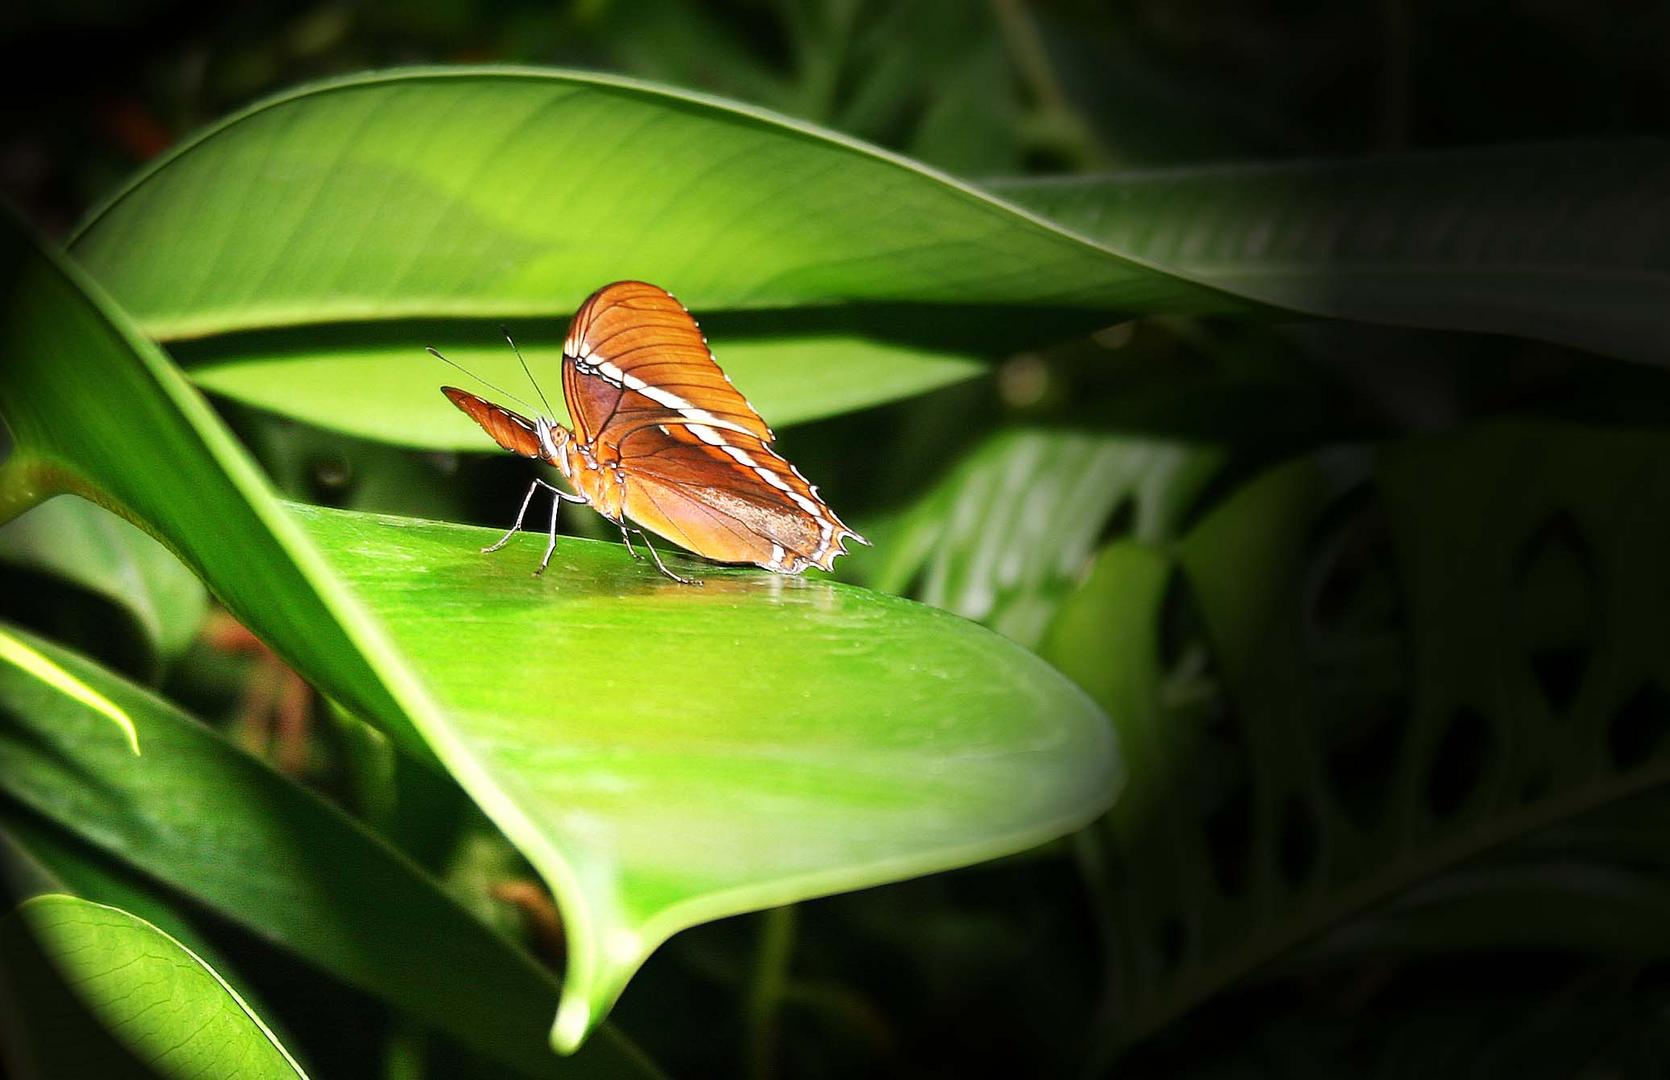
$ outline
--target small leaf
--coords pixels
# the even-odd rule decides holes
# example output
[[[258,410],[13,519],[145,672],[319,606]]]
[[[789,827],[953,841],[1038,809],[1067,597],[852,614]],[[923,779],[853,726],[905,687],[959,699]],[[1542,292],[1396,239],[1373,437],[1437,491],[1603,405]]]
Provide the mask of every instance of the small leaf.
[[[11,924],[7,934],[32,933],[73,990],[146,1067],[172,1078],[219,1078],[234,1074],[256,1078],[297,1078],[306,1074],[235,991],[198,956],[153,925],[122,910],[63,895],[46,895],[27,901],[16,913],[28,930]],[[50,1025],[42,1025],[36,1032],[50,1031]]]

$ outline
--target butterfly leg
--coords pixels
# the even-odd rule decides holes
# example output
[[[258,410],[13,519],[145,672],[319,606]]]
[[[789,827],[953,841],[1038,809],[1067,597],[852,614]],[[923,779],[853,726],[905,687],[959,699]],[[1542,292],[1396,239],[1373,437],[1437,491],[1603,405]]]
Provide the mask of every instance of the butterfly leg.
[[[557,537],[557,522],[558,514],[563,498],[553,498],[549,523],[548,544],[538,567],[532,574],[536,577],[542,575],[554,553]]]
[[[636,560],[641,560],[642,556],[638,554],[633,546],[628,529],[617,522],[617,526],[620,530],[622,537],[629,554]]]
[[[700,586],[702,581],[683,577],[672,572],[665,566],[656,550],[649,540],[647,534],[640,528],[637,532],[649,552],[657,568],[665,577],[685,585]]]
[[[524,518],[533,495],[541,486],[552,492],[556,505],[563,501],[570,501],[584,504],[586,500],[577,496],[573,496],[536,477],[528,489],[520,508],[514,524],[497,542],[481,549],[482,553],[492,553],[504,547],[517,532],[521,530]]]
[[[504,547],[509,541],[521,528],[526,511],[534,493],[542,482],[536,478],[527,491],[514,523],[507,533],[496,542],[481,549],[482,553],[492,553]]]

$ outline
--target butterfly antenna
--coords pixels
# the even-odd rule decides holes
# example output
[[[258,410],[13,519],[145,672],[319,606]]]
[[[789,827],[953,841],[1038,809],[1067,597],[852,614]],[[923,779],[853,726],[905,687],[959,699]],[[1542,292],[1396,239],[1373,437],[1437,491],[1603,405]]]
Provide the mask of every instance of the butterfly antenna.
[[[433,347],[426,347],[426,351],[431,355],[492,390],[520,404],[531,411],[534,409],[531,403],[479,376],[446,357]]]
[[[530,369],[509,332],[507,327],[501,324],[500,328],[501,332],[517,357],[530,383],[539,395],[545,407],[547,417],[556,415],[545,396],[542,389],[532,375]]]

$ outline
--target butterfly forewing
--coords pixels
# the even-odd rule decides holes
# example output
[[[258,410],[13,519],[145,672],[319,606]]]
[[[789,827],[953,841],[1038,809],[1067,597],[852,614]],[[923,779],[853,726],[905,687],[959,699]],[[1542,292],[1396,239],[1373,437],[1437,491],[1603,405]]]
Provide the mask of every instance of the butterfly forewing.
[[[749,562],[794,573],[812,564],[828,569],[853,531],[840,522],[793,466],[772,449],[773,432],[719,368],[696,322],[676,299],[655,285],[621,281],[596,291],[575,315],[564,349],[564,393],[582,445],[614,449],[625,479],[625,513],[635,521],[696,552],[721,561]]]
[[[510,410],[455,387],[442,387],[445,396],[481,426],[502,448],[526,457],[540,457],[540,444],[537,429],[533,422]]]
[[[694,319],[674,297],[654,285],[628,281],[605,286],[587,299],[573,319],[564,348],[563,393],[582,444],[616,444],[633,431],[662,424],[702,423],[717,429],[751,434],[769,442],[774,438],[770,428],[721,371]]]

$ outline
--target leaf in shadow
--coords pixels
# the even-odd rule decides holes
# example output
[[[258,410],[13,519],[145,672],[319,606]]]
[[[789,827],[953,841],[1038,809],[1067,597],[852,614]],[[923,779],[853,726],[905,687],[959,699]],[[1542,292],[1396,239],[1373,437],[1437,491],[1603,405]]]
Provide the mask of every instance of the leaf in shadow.
[[[1670,147],[1646,139],[1460,150],[1346,161],[1309,161],[1178,169],[1059,180],[1017,179],[989,183],[988,189],[1131,257],[1267,304],[1316,316],[1536,337],[1635,360],[1670,363],[1670,244]]]
[[[1580,875],[1540,914],[1505,911],[1576,853],[1486,878],[1495,884],[1476,889],[1452,868],[1670,781],[1663,744],[1618,759],[1613,732],[1639,724],[1643,691],[1670,678],[1659,642],[1670,636],[1662,549],[1670,540],[1670,480],[1662,435],[1548,423],[1500,423],[1385,448],[1342,469],[1342,459],[1303,459],[1269,471],[1233,493],[1179,543],[1176,556],[1130,543],[1107,548],[1085,586],[1066,603],[1043,652],[1109,709],[1135,781],[1101,832],[1105,849],[1095,876],[1109,940],[1112,992],[1105,1014],[1107,1049],[1130,1045],[1250,972],[1328,935],[1340,950],[1378,940],[1497,943],[1569,921],[1557,938],[1580,948],[1608,948],[1595,920],[1633,925],[1661,888],[1608,871]],[[1537,673],[1541,648],[1577,636],[1589,651],[1574,684],[1554,687]],[[1429,881],[1400,914],[1337,931],[1402,891]],[[1545,571],[1547,536],[1582,538],[1553,541],[1559,568],[1578,558],[1581,571]],[[1208,665],[1189,676],[1190,649],[1205,649]]]

